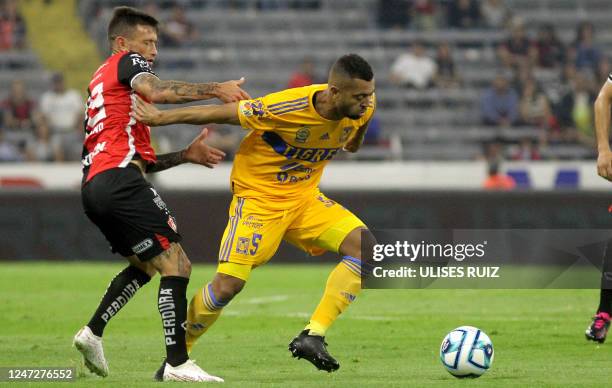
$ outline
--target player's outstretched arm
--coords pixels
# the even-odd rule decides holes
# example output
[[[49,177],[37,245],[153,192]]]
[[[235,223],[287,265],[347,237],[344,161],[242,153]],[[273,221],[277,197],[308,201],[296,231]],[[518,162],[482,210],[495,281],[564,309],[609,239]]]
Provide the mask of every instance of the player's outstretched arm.
[[[609,130],[611,118],[610,110],[612,105],[612,78],[602,86],[594,105],[596,133],[598,152],[597,168],[599,176],[612,181],[612,153],[609,142]]]
[[[237,110],[237,103],[229,103],[221,105],[204,105],[165,110],[159,110],[154,105],[147,103],[136,95],[134,106],[132,110],[132,116],[137,120],[151,126],[161,126],[180,123],[197,125],[211,123],[240,125]]]
[[[208,134],[208,129],[204,128],[200,134],[184,149],[176,152],[158,155],[156,163],[147,165],[146,172],[149,173],[159,172],[185,163],[191,163],[203,165],[209,168],[214,168],[225,156],[224,152],[206,144],[205,140]]]
[[[167,80],[161,80],[152,74],[143,74],[134,79],[132,87],[138,93],[154,103],[177,104],[207,99],[216,98],[226,103],[231,102],[236,102],[245,99],[250,99],[250,96],[241,87],[245,81],[244,77],[239,80],[232,80],[220,83],[215,82],[209,83],[189,83],[181,81]]]

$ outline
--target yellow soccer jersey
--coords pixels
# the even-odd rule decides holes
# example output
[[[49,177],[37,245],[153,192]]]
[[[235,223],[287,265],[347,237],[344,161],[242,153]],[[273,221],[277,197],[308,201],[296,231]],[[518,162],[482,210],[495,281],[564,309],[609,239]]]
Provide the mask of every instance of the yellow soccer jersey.
[[[375,102],[367,110],[363,117],[357,120],[347,118],[337,121],[328,120],[320,116],[315,110],[312,95],[327,88],[327,83],[286,90],[255,99],[241,101],[238,105],[238,114],[242,127],[250,131],[242,142],[236,155],[231,176],[231,189],[236,196],[247,198],[259,198],[270,208],[290,208],[299,200],[317,190],[324,167],[342,148],[357,130],[369,121],[375,109]]]

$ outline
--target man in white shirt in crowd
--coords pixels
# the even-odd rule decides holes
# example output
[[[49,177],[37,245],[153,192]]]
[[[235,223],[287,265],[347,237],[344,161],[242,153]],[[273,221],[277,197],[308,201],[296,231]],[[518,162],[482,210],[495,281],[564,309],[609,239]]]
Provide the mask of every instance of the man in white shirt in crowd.
[[[426,54],[425,48],[421,42],[415,41],[412,45],[412,51],[399,55],[391,67],[390,79],[394,84],[402,86],[423,89],[430,87],[437,68],[435,61]]]
[[[52,77],[52,88],[42,94],[40,102],[40,110],[51,132],[52,142],[60,145],[65,160],[80,160],[82,148],[83,125],[85,106],[81,96],[75,89],[66,89],[62,73],[55,73]]]

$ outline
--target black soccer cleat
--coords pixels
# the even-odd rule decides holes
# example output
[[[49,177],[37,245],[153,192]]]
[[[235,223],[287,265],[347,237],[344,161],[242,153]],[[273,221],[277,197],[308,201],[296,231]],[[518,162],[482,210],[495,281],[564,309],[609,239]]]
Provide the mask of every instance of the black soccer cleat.
[[[601,343],[604,343],[609,329],[611,324],[611,319],[610,314],[603,312],[599,312],[593,319],[592,323],[586,330],[585,335],[587,339]]]
[[[156,372],[154,376],[154,380],[161,382],[163,381],[163,377],[165,369],[166,363],[166,358],[164,358],[160,367]]]
[[[326,348],[327,343],[324,342],[324,337],[312,335],[309,335],[309,330],[305,330],[292,340],[288,347],[293,357],[299,359],[304,358],[313,364],[317,369],[332,372],[339,369],[340,365],[328,352]]]

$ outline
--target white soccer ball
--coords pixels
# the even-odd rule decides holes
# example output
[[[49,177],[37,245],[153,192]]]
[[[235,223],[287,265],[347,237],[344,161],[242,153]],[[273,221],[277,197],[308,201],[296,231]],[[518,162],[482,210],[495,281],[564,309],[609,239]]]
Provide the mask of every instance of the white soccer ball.
[[[469,377],[474,378],[479,377],[491,367],[494,357],[493,345],[489,337],[482,331],[476,327],[468,326],[462,326],[453,330],[446,336],[442,342],[440,350],[440,358],[442,363],[449,373],[456,377],[463,378]]]

